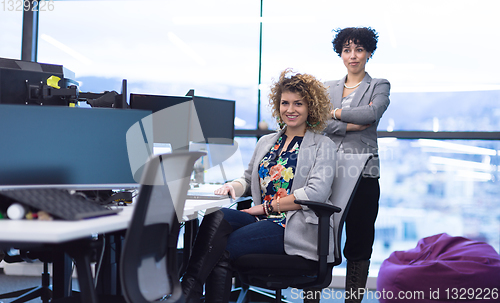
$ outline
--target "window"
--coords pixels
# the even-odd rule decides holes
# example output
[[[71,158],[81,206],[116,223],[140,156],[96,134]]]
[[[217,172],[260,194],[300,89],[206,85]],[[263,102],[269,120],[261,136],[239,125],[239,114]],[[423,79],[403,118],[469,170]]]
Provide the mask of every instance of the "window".
[[[379,143],[381,164],[381,193],[379,214],[376,224],[377,230],[396,230],[390,238],[386,233],[377,232],[373,260],[373,264],[380,264],[393,250],[406,250],[414,247],[418,239],[440,233],[447,233],[453,236],[462,236],[472,239],[485,241],[500,252],[500,216],[498,188],[500,153],[500,142],[481,140],[431,140],[427,139],[411,140],[388,138],[381,138]]]
[[[259,33],[258,19],[259,5],[253,2],[237,3],[230,1],[67,1],[55,2],[55,10],[40,15],[39,53],[38,62],[61,64],[75,73],[77,80],[81,82],[81,91],[100,92],[107,90],[120,91],[122,78],[128,80],[129,92],[171,95],[184,95],[192,88],[196,95],[236,100],[236,128],[256,128],[257,106],[258,49]]]
[[[8,58],[13,59],[20,59],[21,55],[22,31],[22,21],[23,15],[21,11],[9,10],[10,9],[8,5],[0,4],[0,57]]]
[[[55,9],[40,16],[39,52],[38,61],[61,64],[76,73],[76,80],[80,82],[80,90],[85,92],[120,91],[122,79],[127,79],[129,93],[139,93],[183,96],[191,89],[195,90],[195,95],[236,100],[236,111],[235,128],[240,129],[255,129],[257,124],[257,97],[259,25],[258,21],[259,3],[252,1],[244,3],[229,1],[63,1],[55,3]],[[255,138],[237,138],[242,155],[230,160],[238,163],[236,170],[233,165],[223,165],[229,176],[240,174],[248,162],[255,144]],[[219,167],[206,173],[207,182],[223,182]]]
[[[482,91],[462,91],[440,92],[397,92],[391,93],[391,103],[379,125],[379,130],[390,131],[431,131],[435,132],[444,131],[500,131],[500,107],[495,105],[500,97],[500,90],[484,90]]]

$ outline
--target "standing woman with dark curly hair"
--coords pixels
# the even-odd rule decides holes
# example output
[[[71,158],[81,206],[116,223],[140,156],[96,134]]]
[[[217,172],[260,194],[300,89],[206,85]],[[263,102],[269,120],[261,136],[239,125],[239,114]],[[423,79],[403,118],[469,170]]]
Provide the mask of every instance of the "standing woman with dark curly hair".
[[[295,73],[288,69],[281,73],[279,80],[272,84],[270,96],[270,105],[280,127],[277,132],[262,137],[258,141],[247,169],[242,177],[227,183],[215,191],[215,194],[237,196],[252,195],[254,206],[241,211],[225,208],[205,216],[200,227],[186,272],[182,279],[182,286],[188,302],[200,302],[205,282],[205,302],[229,302],[232,275],[231,261],[247,254],[278,254],[299,255],[308,259],[317,260],[317,238],[303,235],[316,235],[318,227],[316,217],[312,210],[294,203],[296,199],[323,201],[328,203],[335,170],[335,143],[320,133],[326,125],[331,107],[326,86],[311,75]],[[333,251],[329,256],[333,261]]]
[[[379,121],[389,105],[390,84],[387,80],[371,78],[365,70],[365,66],[377,48],[378,36],[377,32],[370,28],[362,27],[360,28],[346,28],[336,30],[336,35],[333,41],[334,50],[343,61],[347,69],[347,75],[340,80],[327,82],[332,105],[331,117],[324,131],[336,144],[339,152],[350,153],[378,153],[377,136],[377,128]],[[349,210],[346,220],[346,241],[344,252],[347,262],[346,289],[346,302],[361,302],[362,297],[357,290],[365,287],[367,279],[374,238],[374,225],[378,212],[380,191],[379,182],[379,160],[376,155],[368,164],[363,172],[363,176]]]

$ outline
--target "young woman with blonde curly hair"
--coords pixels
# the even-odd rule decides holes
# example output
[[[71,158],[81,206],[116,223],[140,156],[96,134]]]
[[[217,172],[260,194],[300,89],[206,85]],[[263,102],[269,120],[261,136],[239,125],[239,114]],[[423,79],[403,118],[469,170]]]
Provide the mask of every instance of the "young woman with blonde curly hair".
[[[272,85],[270,96],[270,107],[281,128],[277,132],[264,136],[258,141],[249,165],[242,177],[225,184],[214,193],[222,195],[230,194],[234,198],[238,196],[252,195],[254,206],[244,210],[223,209],[205,216],[199,230],[187,269],[182,279],[183,291],[187,298],[187,302],[200,302],[205,282],[205,302],[228,302],[231,288],[231,261],[244,255],[257,253],[299,255],[308,259],[317,260],[317,254],[314,248],[318,246],[316,237],[303,237],[304,234],[317,233],[316,215],[310,210],[294,203],[296,199],[320,201],[328,202],[335,169],[335,145],[331,139],[319,133],[324,129],[331,110],[331,103],[325,86],[312,75],[296,73],[287,68]]]

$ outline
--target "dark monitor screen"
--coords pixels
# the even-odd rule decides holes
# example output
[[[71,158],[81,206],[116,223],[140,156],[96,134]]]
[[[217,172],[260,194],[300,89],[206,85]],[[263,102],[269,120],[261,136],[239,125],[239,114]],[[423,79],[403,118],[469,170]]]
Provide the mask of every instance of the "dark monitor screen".
[[[176,96],[155,95],[143,94],[130,94],[130,107],[133,109],[141,109],[150,110],[154,113],[171,106],[180,104],[184,102],[192,100],[192,97]]]
[[[19,185],[51,185],[78,189],[83,188],[121,188],[136,187],[137,183],[133,177],[127,150],[126,134],[130,127],[143,118],[151,114],[151,111],[135,110],[123,110],[104,108],[77,108],[58,106],[12,105],[0,104],[0,187]]]
[[[179,97],[155,95],[130,94],[130,108],[148,110],[152,111],[153,137],[154,143],[166,143],[170,144],[173,150],[187,149],[189,145],[190,131],[190,107],[187,102],[193,99],[190,97]]]
[[[147,109],[156,112],[169,107],[180,104],[187,101],[193,100],[199,122],[203,135],[205,143],[232,144],[234,137],[235,101],[214,98],[194,96],[166,96],[160,95],[130,94],[130,107],[137,109]],[[170,143],[169,138],[155,128],[154,134],[156,143]],[[191,124],[185,125],[163,123],[179,131],[184,127],[189,127],[193,125],[191,120]],[[188,140],[195,142],[202,142],[204,141],[192,137]],[[155,120],[152,124],[156,125]],[[190,118],[186,117],[186,121]]]
[[[214,98],[194,96],[194,102],[195,106],[203,133],[207,143],[226,144],[232,142],[234,138],[235,101]]]

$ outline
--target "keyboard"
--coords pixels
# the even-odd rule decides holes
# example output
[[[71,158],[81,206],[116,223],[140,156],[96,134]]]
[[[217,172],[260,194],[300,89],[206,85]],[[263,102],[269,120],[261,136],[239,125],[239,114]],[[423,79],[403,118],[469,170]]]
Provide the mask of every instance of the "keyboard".
[[[0,191],[0,195],[8,197],[26,206],[46,212],[58,219],[69,220],[76,220],[85,219],[114,214],[118,213],[121,209],[110,209],[91,200],[85,198],[79,195],[71,194],[68,190],[52,188],[30,188],[28,189],[12,189]]]

